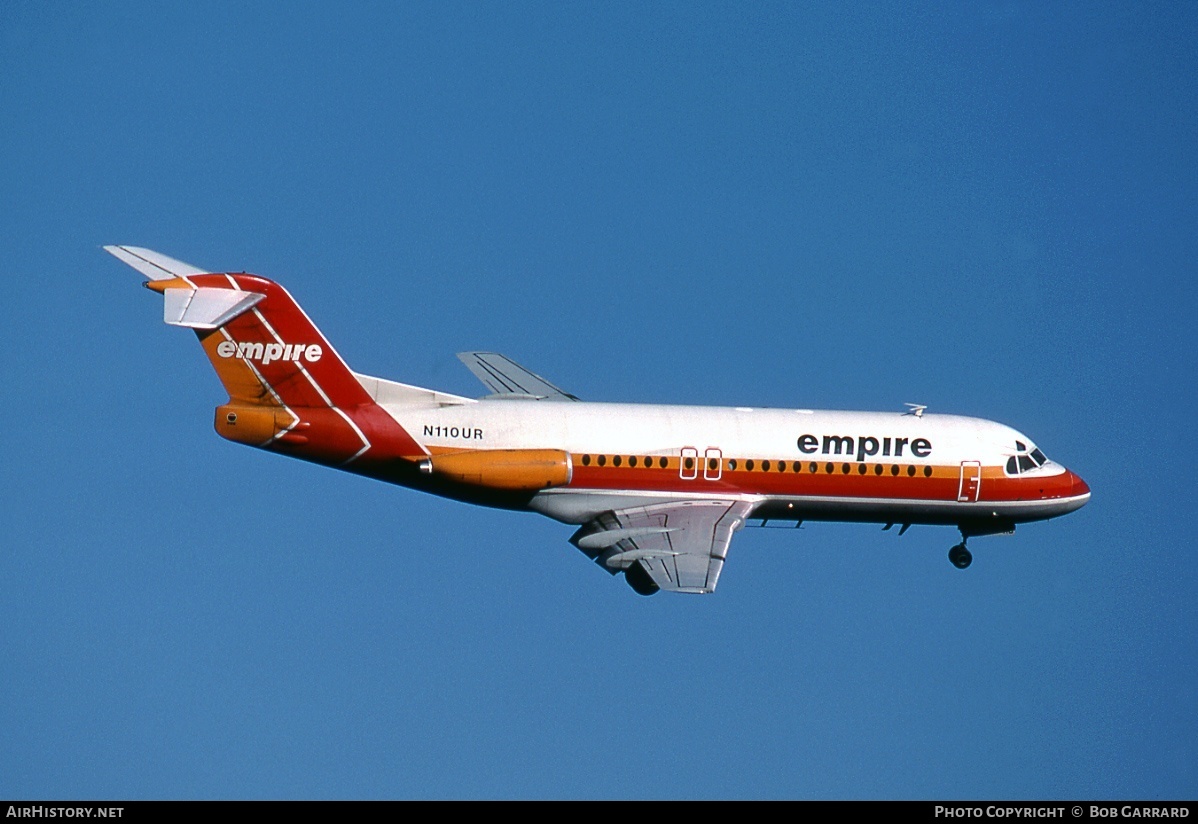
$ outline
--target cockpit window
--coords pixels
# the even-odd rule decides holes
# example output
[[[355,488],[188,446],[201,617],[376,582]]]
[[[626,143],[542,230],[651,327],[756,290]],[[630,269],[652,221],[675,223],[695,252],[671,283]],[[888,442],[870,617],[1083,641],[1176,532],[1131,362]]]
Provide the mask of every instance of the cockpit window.
[[[1008,458],[1005,469],[1008,475],[1017,475],[1034,469],[1047,463],[1047,458],[1042,451],[1037,448],[1033,447],[1029,453],[1027,445],[1018,439],[1015,443],[1017,454]]]

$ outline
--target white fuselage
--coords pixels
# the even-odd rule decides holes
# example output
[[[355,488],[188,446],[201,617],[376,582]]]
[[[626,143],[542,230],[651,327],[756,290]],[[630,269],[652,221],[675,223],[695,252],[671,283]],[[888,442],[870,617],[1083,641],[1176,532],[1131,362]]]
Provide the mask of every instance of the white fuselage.
[[[562,449],[570,454],[574,472],[570,485],[536,494],[528,507],[567,523],[585,523],[601,512],[681,497],[692,499],[735,499],[753,502],[760,517],[864,520],[903,523],[943,523],[1036,520],[1076,509],[1085,499],[1060,486],[1068,470],[1050,460],[1017,479],[1025,488],[1034,475],[1042,481],[1055,478],[1056,491],[1046,497],[1017,490],[1002,468],[1019,446],[1035,448],[1027,437],[1005,425],[981,419],[953,415],[684,406],[485,399],[474,403],[439,406],[386,405],[399,424],[432,451]],[[672,458],[669,472],[643,470],[647,458]]]

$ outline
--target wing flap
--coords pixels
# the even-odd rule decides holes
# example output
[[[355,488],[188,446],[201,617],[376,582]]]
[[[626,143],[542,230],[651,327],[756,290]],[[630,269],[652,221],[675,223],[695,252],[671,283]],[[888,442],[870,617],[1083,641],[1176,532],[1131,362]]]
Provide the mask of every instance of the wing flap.
[[[571,542],[613,574],[626,570],[638,563],[660,589],[673,592],[709,593],[715,590],[724,564],[731,537],[743,524],[753,505],[742,501],[678,501],[605,513],[584,526],[571,538]]]

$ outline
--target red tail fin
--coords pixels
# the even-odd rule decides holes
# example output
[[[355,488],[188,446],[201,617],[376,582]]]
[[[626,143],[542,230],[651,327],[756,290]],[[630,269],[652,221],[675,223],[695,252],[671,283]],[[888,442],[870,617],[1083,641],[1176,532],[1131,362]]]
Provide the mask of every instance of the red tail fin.
[[[167,322],[194,327],[231,400],[217,410],[216,430],[224,437],[324,462],[345,463],[367,456],[378,459],[420,456],[427,454],[367,392],[340,356],[282,285],[250,274],[201,274],[173,280],[156,280],[146,285],[167,297]]]
[[[234,400],[312,408],[349,408],[373,402],[346,364],[286,290],[278,284],[256,275],[194,275],[188,279],[198,288],[224,288],[265,295],[263,300],[211,331],[198,331],[215,369]]]

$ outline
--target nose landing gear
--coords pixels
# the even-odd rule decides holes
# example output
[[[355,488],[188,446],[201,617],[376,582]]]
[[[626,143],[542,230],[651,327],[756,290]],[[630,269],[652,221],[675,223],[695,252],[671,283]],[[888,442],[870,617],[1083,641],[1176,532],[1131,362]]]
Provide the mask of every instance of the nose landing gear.
[[[966,569],[972,562],[972,555],[966,546],[964,537],[961,543],[951,548],[948,554],[949,561],[958,569]]]

